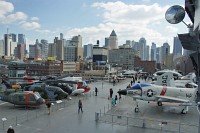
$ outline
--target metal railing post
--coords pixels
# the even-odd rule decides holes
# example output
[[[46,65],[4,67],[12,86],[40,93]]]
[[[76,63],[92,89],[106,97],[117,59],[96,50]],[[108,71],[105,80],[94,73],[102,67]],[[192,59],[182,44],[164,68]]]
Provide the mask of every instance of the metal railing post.
[[[112,124],[113,122],[113,114],[112,116]]]
[[[28,110],[27,112],[27,122],[28,120]]]
[[[128,125],[128,116],[127,118],[127,127]]]
[[[3,131],[4,129],[4,120],[3,122]]]
[[[105,114],[105,105],[104,107],[104,116]]]
[[[16,125],[17,127],[17,123],[18,119],[17,121],[17,115],[16,118]]]
[[[145,128],[145,119],[143,119],[143,123],[142,127]]]

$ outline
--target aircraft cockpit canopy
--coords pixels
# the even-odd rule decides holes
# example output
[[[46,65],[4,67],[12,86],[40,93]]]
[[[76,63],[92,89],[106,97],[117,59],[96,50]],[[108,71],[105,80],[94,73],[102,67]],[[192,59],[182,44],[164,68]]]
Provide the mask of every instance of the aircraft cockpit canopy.
[[[34,92],[35,96],[34,94],[36,100],[40,99],[41,97],[39,93],[38,92]]]
[[[134,85],[130,88],[133,90],[142,89],[142,87],[151,86],[149,84],[145,83],[139,83]]]
[[[87,87],[87,83],[84,81],[82,81],[83,84],[81,85]]]

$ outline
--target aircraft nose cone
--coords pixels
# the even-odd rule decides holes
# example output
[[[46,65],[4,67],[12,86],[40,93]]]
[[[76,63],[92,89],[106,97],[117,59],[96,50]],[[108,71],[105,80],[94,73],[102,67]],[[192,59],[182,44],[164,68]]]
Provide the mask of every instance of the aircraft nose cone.
[[[120,95],[127,95],[127,90],[125,89],[123,90],[119,90],[117,93]]]
[[[40,104],[44,104],[45,102],[46,101],[42,98],[39,98],[37,102]]]

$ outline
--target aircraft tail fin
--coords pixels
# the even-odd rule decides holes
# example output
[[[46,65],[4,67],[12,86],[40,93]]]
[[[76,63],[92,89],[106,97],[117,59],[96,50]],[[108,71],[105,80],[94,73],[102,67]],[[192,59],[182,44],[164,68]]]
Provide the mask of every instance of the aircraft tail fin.
[[[165,86],[169,86],[174,87],[175,85],[174,78],[173,77],[173,73],[169,72],[167,72],[163,74],[158,77],[156,83],[155,82],[156,85]]]

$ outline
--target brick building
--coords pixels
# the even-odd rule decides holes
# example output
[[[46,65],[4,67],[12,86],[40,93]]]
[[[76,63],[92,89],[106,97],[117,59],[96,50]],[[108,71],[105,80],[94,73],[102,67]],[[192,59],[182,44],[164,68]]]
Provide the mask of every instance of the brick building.
[[[151,74],[155,72],[156,70],[156,61],[149,61],[141,60],[141,58],[137,56],[136,56],[134,60],[134,65],[135,69],[137,67],[143,68],[143,71],[146,72],[151,73]]]

